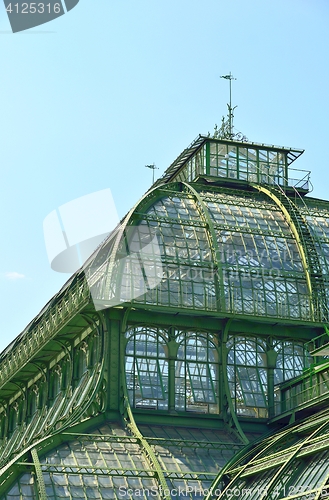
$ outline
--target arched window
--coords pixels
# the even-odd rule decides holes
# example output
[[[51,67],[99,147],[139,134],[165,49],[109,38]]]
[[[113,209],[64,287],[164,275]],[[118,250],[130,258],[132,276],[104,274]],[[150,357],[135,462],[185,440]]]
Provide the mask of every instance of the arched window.
[[[31,420],[38,408],[38,404],[39,394],[38,386],[34,384],[29,390],[28,393],[28,404],[27,413],[28,421],[32,421]]]
[[[276,344],[275,349],[278,354],[274,374],[275,380],[275,384],[278,384],[292,378],[302,374],[304,369],[310,366],[311,359],[309,354],[302,343],[293,341],[281,341]]]
[[[10,407],[9,416],[9,435],[12,435],[16,429],[19,424],[21,423],[21,419],[22,401],[17,401],[13,403],[14,404]]]
[[[60,364],[59,366],[58,364],[53,367],[50,375],[49,392],[49,398],[52,402],[55,399],[61,390],[61,380],[62,374]]]
[[[236,412],[240,415],[259,417],[267,417],[267,368],[266,349],[264,344],[251,338],[236,337],[229,340],[228,345],[229,350],[227,367],[228,373],[228,380],[232,399],[234,400]]]
[[[88,368],[88,345],[86,342],[82,342],[77,348],[75,353],[74,360],[74,384],[76,388],[79,384],[84,374],[87,372]]]
[[[96,333],[90,338],[89,343],[89,352],[88,367],[91,369],[97,364],[99,355],[99,335]]]
[[[166,343],[159,330],[155,328],[140,327],[136,327],[129,330],[126,334],[127,339],[126,354],[126,378],[129,397],[130,402],[133,407],[138,408],[168,409],[168,361],[165,359],[166,355]]]
[[[175,369],[175,406],[176,410],[185,411],[193,411],[207,413],[219,413],[218,400],[218,358],[216,346],[209,339],[207,334],[180,333],[176,339],[179,344]]]
[[[61,374],[62,372],[61,381],[61,387],[60,387],[62,391],[65,391],[71,386],[72,382],[72,362],[70,356],[66,356],[61,362]]]

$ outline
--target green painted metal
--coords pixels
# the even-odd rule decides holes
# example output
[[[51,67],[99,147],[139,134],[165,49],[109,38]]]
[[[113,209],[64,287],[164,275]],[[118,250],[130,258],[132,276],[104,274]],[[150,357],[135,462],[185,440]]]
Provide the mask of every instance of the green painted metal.
[[[290,208],[290,212],[293,220],[294,220],[304,247],[312,286],[312,293],[311,297],[313,302],[313,308],[317,319],[327,321],[328,317],[327,313],[328,308],[322,269],[315,240],[304,218],[299,212],[297,207],[288,196],[282,193],[282,201],[286,206]]]
[[[325,325],[324,328],[324,333],[312,338],[307,344],[309,351],[312,356],[323,356],[328,354],[327,349],[328,351],[329,343],[329,330]]]
[[[89,475],[91,474],[99,476],[104,476],[121,477],[125,474],[130,477],[141,477],[152,478],[156,477],[156,473],[154,470],[130,468],[108,467],[95,467],[91,465],[86,466],[70,465],[64,465],[56,463],[49,464],[39,463],[39,468],[41,473],[50,473],[62,474],[79,475],[84,474]],[[26,466],[36,465],[34,463],[24,462],[17,462],[17,465]],[[46,500],[46,496],[42,498]]]
[[[279,477],[283,477],[285,470],[288,468],[292,461],[297,455],[304,445],[306,441],[306,443],[312,439],[312,437],[319,433],[328,423],[324,423],[317,429],[304,441],[298,445],[289,453],[288,458],[285,462],[283,466],[278,470],[272,479],[267,485],[266,490],[259,498],[259,500],[265,500],[268,498],[268,494],[271,494],[276,485],[277,480]]]
[[[267,351],[267,362],[268,384],[268,414],[269,418],[273,417],[275,412],[274,410],[275,404],[275,370],[278,354],[273,348]]]
[[[232,442],[222,442],[224,443],[216,442],[199,441],[184,439],[174,439],[154,437],[147,437],[147,441],[154,446],[158,445],[163,446],[173,446],[191,448],[209,449],[218,450],[220,449],[225,450],[229,450],[233,448],[238,450],[245,446],[243,444]],[[111,434],[78,433],[68,432],[64,432],[60,433],[63,437],[67,436],[71,439],[78,436],[89,442],[125,442],[138,444],[139,438],[132,436],[119,436]]]
[[[290,460],[296,456],[301,457],[308,457],[318,452],[329,448],[329,437],[320,435],[314,438],[310,437],[301,444],[292,446],[285,452],[281,451],[277,453],[267,455],[264,462],[264,458],[257,460],[253,460],[252,468],[250,466],[242,473],[242,477],[245,477],[260,473],[263,471],[283,465],[287,465],[287,456]],[[240,472],[241,467],[236,469],[231,469],[229,473],[234,474]],[[318,429],[313,433],[319,433]],[[305,443],[307,443],[308,447],[305,447]],[[323,424],[324,427],[327,424]]]
[[[34,447],[31,451],[31,455],[33,460],[33,464],[35,468],[36,474],[37,483],[39,496],[39,500],[47,500],[46,489],[43,476],[43,472],[40,463],[37,451]]]
[[[93,313],[89,318],[85,317],[84,331],[71,337],[71,342],[57,339],[52,341],[53,349],[48,351],[50,355],[50,363],[34,362],[30,363],[33,369],[29,378],[23,378],[19,385],[11,381],[9,394],[2,388],[2,397],[3,405],[0,409],[1,415],[0,468],[10,460],[33,443],[48,435],[73,425],[86,418],[104,411],[103,402],[103,370],[106,357],[103,353],[107,343]],[[14,398],[11,394],[15,387]]]
[[[212,492],[217,490],[222,481],[224,477],[231,477],[229,481],[225,480],[225,488],[231,491],[234,490],[234,485],[235,481],[241,477],[243,473],[248,467],[248,463],[247,461],[248,457],[254,454],[255,447],[255,443],[250,443],[245,449],[240,451],[237,455],[228,462],[225,467],[221,470],[216,478],[213,482],[209,491],[203,500],[211,500],[213,497]],[[273,444],[271,440],[269,443],[264,445],[263,448],[257,447],[254,459],[258,459],[256,458],[271,448]],[[232,479],[231,470],[233,469],[235,463],[238,463],[240,459],[243,459],[245,463],[238,469]],[[282,432],[282,435],[277,438],[274,438],[274,442],[275,441],[286,439],[289,434],[288,430]],[[223,494],[218,496],[219,499],[223,497],[225,498]]]
[[[119,320],[109,319],[106,314],[106,333],[108,345],[108,355],[107,378],[108,382],[107,399],[107,408],[110,410],[119,410],[122,397],[120,391],[120,324]]]
[[[303,217],[298,210],[298,208],[288,196],[284,192],[280,187],[267,193],[281,205],[282,210],[291,226],[299,246],[303,264],[307,276],[308,285],[310,292],[314,314],[317,320],[327,320],[327,301],[321,266],[315,240],[310,231]],[[258,189],[264,191],[264,188],[259,186]]]
[[[228,311],[221,312],[216,312],[216,316],[219,322],[229,318],[240,321],[243,325],[243,329],[248,328],[248,324],[253,324],[256,329],[260,324],[270,331],[273,326],[278,324],[277,320],[279,320],[282,329],[294,327],[304,328],[301,332],[301,337],[310,340],[315,331],[323,330],[323,322],[298,319],[275,318],[269,317],[259,314],[250,315],[244,314],[239,314]],[[197,319],[201,317],[206,318],[210,320],[214,318],[214,312],[208,310],[200,312],[199,310],[182,308],[178,307],[155,305],[151,304],[147,305],[147,309],[157,315],[159,323],[166,314],[184,316],[188,315]],[[145,304],[135,302],[133,306],[134,310],[145,311]],[[310,332],[305,335],[305,331]]]
[[[314,500],[320,500],[320,499],[323,495],[323,493],[326,489],[328,492],[329,480],[329,472],[325,477],[325,478],[320,484],[317,489],[317,492],[315,489],[314,493],[315,492]]]
[[[124,344],[122,341],[121,346],[120,362],[121,376],[121,381],[123,392],[123,417],[127,426],[135,437],[137,438],[144,454],[147,460],[154,469],[159,484],[161,497],[165,500],[171,500],[171,497],[169,493],[168,486],[163,471],[153,450],[138,428],[136,424],[130,404],[128,394],[126,382],[124,359],[125,359]],[[126,320],[128,319],[126,315]]]
[[[290,414],[294,414],[303,410],[307,411],[307,409],[313,406],[319,405],[323,402],[328,401],[329,397],[329,363],[326,362],[318,366],[313,366],[308,370],[307,370],[300,376],[283,383],[278,386],[281,399],[281,404],[276,406],[275,416],[273,416],[273,422],[278,421]]]
[[[225,486],[218,498],[228,498],[227,494],[231,491],[248,491],[258,495],[256,498],[266,499],[271,498],[287,498],[304,499],[305,496],[313,498],[322,498],[321,494],[327,496],[323,493],[323,489],[327,484],[327,450],[329,445],[328,420],[328,408],[326,411],[315,414],[308,419],[292,425],[283,430],[262,439],[243,451],[223,469],[216,481],[217,487],[222,477],[226,477]],[[228,483],[227,478],[232,478]]]
[[[81,309],[89,302],[89,289],[86,280],[82,279],[69,288],[66,292],[63,297],[49,307],[36,324],[24,331],[18,345],[14,347],[0,359],[1,363],[0,382],[0,389],[32,359],[39,352],[48,344],[51,339],[58,335],[59,330],[64,327],[71,318],[78,314]]]
[[[178,172],[182,169],[188,160],[200,150],[202,146],[205,142],[205,137],[199,135],[178,157],[168,168],[163,176],[155,182],[154,187],[162,185],[164,183],[170,182],[174,176],[176,176]]]
[[[158,478],[157,472],[153,469],[117,468],[119,467],[108,468],[104,467],[84,466],[55,464],[57,463],[45,464],[39,462],[38,469],[43,480],[42,473],[81,475],[81,474],[101,476],[123,477],[125,475],[128,477],[133,477]],[[172,478],[180,480],[186,480],[190,479],[197,480],[212,480],[216,475],[215,473],[207,472],[202,473],[197,471],[182,472],[167,470],[163,471],[163,473],[165,478]],[[36,463],[22,462],[17,462],[17,465],[26,467],[33,466],[37,469]],[[40,492],[40,500],[47,500],[47,496],[41,496]],[[165,489],[169,489],[167,485]]]
[[[328,367],[324,365],[302,372],[308,365],[303,356],[304,343],[313,339],[316,349],[324,347],[323,337],[318,338],[327,315],[328,264],[323,246],[329,243],[329,229],[316,237],[309,228],[317,225],[329,205],[308,201],[303,204],[287,181],[288,167],[303,151],[235,141],[220,141],[200,135],[170,167],[166,173],[132,209],[119,227],[51,302],[22,335],[0,358],[0,461],[4,479],[0,480],[0,500],[9,500],[8,488],[18,484],[20,495],[34,470],[39,499],[44,500],[53,475],[82,481],[92,475],[99,490],[99,480],[117,478],[156,484],[162,498],[170,500],[169,487],[176,484],[218,486],[224,477],[228,488],[247,481],[258,481],[262,475],[267,478],[268,490],[261,498],[266,499],[284,475],[294,475],[295,460],[320,462],[319,454],[328,452],[329,438],[325,423],[311,415],[304,424],[292,423],[284,431],[274,430],[285,422],[327,406],[329,397]],[[137,408],[129,401],[125,367],[126,333],[142,327],[149,340],[153,335],[165,337],[163,361],[168,364],[168,389],[160,376],[157,383],[163,394],[168,391],[168,408]],[[168,273],[161,283],[167,293],[165,302],[160,292],[149,287],[143,297],[121,300],[123,261],[117,264],[129,242],[128,228],[158,228],[163,266]],[[146,393],[146,374],[150,378],[160,358],[149,352],[143,354],[138,345],[132,354],[146,364],[137,374],[141,394]],[[100,276],[105,276],[100,300],[105,309],[96,313],[90,295],[90,288],[100,283]],[[270,168],[282,168],[282,191],[274,182],[273,171],[266,176],[259,166],[262,162]],[[176,381],[184,378],[186,390],[184,408],[177,405],[178,391]],[[265,434],[268,425],[272,435],[250,446],[252,436]],[[313,491],[316,499],[320,498],[319,487],[327,487],[327,472]],[[245,397],[244,406],[236,404],[231,397],[240,390]],[[210,414],[210,398],[220,399],[220,410]],[[63,463],[61,453],[67,449],[77,463]],[[105,301],[114,290],[119,300],[107,308]],[[204,280],[186,279],[189,270],[198,271]],[[115,458],[115,463],[102,462],[102,449]],[[273,392],[280,390],[282,397],[280,413],[273,417],[279,406]],[[261,369],[267,373],[267,382],[258,390]],[[268,395],[269,420],[260,411]],[[253,382],[255,403],[245,400]],[[234,452],[236,457],[218,474],[218,469]],[[210,343],[215,345],[216,363],[209,357]],[[278,279],[270,279],[273,268],[279,269]],[[189,405],[185,402],[192,396],[200,405]],[[215,270],[214,284],[209,285],[209,273]],[[248,361],[242,361],[248,349],[253,354]],[[262,185],[250,184],[253,174]],[[292,259],[287,265],[279,251]],[[142,279],[147,282],[147,273],[142,266]],[[88,499],[88,488],[84,485],[82,494]],[[225,180],[215,177],[223,172],[227,173]],[[92,462],[94,448],[99,464]],[[300,252],[297,265],[294,261],[296,250]],[[284,382],[277,386],[279,371]],[[192,291],[190,303],[183,297]],[[286,310],[277,306],[286,300]],[[115,424],[121,416],[124,426]],[[73,495],[68,484],[66,496]],[[300,355],[301,362],[291,361]],[[108,252],[102,261],[102,250]],[[285,380],[297,374],[294,380]]]
[[[218,271],[219,276],[215,275],[215,285],[217,290],[217,294],[219,306],[219,310],[225,310],[224,297],[224,282],[222,268],[220,259],[216,257],[220,255],[219,247],[218,246],[213,224],[208,211],[199,193],[189,184],[183,183],[187,190],[191,192],[196,199],[202,210],[200,214],[205,221],[210,234],[210,239],[209,243],[213,256],[213,261]]]
[[[184,179],[184,169],[186,170],[188,164],[198,153],[203,147],[210,143],[225,145],[232,147],[245,148],[255,151],[262,151],[274,154],[281,153],[285,159],[284,172],[281,174],[287,178],[287,166],[297,159],[304,151],[296,149],[263,144],[252,142],[224,139],[211,138],[208,136],[199,135],[170,166],[162,177],[156,181],[154,185],[155,187],[173,180],[179,178],[182,180],[188,180],[186,174]]]
[[[156,477],[159,482],[160,489],[162,493],[162,497],[166,500],[170,500],[172,498],[168,493],[168,487],[166,482],[164,473],[162,469],[154,452],[147,441],[142,435],[139,430],[136,424],[130,407],[129,400],[127,395],[125,395],[124,402],[127,412],[127,425],[130,429],[133,435],[137,437],[144,453],[147,459],[154,468],[153,470]]]
[[[212,187],[208,188],[206,194],[202,187],[196,183],[188,190],[183,182],[185,192],[189,192],[193,189],[198,192],[199,200],[195,202],[196,210],[202,200],[203,207],[212,203],[230,205],[234,211],[234,221],[230,224],[224,223],[218,224],[210,218],[209,207],[206,207],[211,224],[201,223],[199,217],[195,216],[188,219],[180,217],[177,211],[177,217],[164,217],[148,212],[149,208],[161,203],[165,190],[161,189],[161,194],[155,188],[146,195],[125,220],[124,228],[139,227],[135,224],[144,224],[144,227],[160,227],[170,224],[173,240],[175,244],[175,231],[181,235],[195,227],[203,227],[212,246],[218,246],[213,252],[213,260],[198,263],[198,273],[214,273],[215,285],[223,316],[238,314],[245,318],[248,311],[250,316],[265,318],[272,306],[266,297],[264,289],[271,276],[272,266],[259,265],[258,269],[251,265],[236,263],[233,271],[236,275],[233,295],[226,300],[231,304],[224,304],[224,289],[230,288],[229,284],[224,283],[223,276],[216,275],[223,272],[222,256],[216,239],[227,231],[231,232],[230,253],[239,255],[241,244],[236,248],[235,241],[237,231],[245,244],[250,246],[247,250],[255,253],[256,258],[262,259],[262,255],[256,255],[257,242],[261,240],[266,249],[268,260],[273,256],[273,252],[270,248],[272,237],[284,238],[286,250],[294,252],[295,239],[287,223],[282,224],[282,210],[253,193],[247,195],[241,191],[227,190],[216,190]],[[301,280],[308,279],[306,274],[299,273],[298,266],[289,268],[281,261],[279,272],[280,279],[289,287],[289,280],[294,280],[296,300],[300,304],[298,313],[290,310],[292,306],[288,304],[290,294],[285,291],[285,300],[287,304],[280,310],[271,312],[270,316],[284,317],[286,321],[293,321],[300,322],[306,320],[313,323],[314,317],[305,310],[304,302],[312,303],[307,299],[306,292],[300,292],[303,284]],[[109,291],[109,287],[116,283],[117,302],[122,302],[120,295],[122,268],[125,259],[120,259],[120,264],[113,276],[114,264],[120,255],[116,253],[125,240],[125,229],[116,235],[112,255],[112,267],[110,262],[108,266],[107,284],[103,291],[106,296]],[[239,225],[237,212],[243,207],[256,208],[262,217],[261,210],[270,211],[278,214],[281,230],[278,230],[278,224],[263,223],[261,229],[253,227],[258,217],[253,218],[248,211],[248,217],[244,217],[243,223]],[[256,297],[253,308],[243,306],[243,282],[245,275],[253,281],[256,272],[262,285],[259,290],[259,284],[253,283],[253,293]],[[190,256],[185,257],[167,256],[162,262],[166,269],[175,269],[176,275],[182,266],[196,268],[196,261]],[[154,291],[153,296],[154,300],[143,302],[151,307],[164,305],[168,313],[172,305],[169,297],[162,305],[160,292]],[[204,295],[203,299],[206,303],[206,310],[214,310],[211,294],[204,277]],[[176,194],[173,198],[178,205],[188,198],[182,190],[182,184],[176,184]],[[202,305],[192,304],[182,304],[191,311],[201,309]],[[234,292],[239,296],[238,312],[236,310]],[[132,301],[139,308],[141,299],[137,298]],[[183,309],[181,304],[175,304],[174,310]],[[277,284],[272,279],[273,295]],[[231,269],[226,261],[225,266]],[[144,283],[148,282],[144,275]],[[213,192],[213,197],[208,193]]]
[[[228,351],[227,353],[226,345],[228,337],[231,320],[228,320],[225,326],[223,333],[223,337],[222,356],[223,375],[224,395],[225,395],[229,410],[230,410],[229,415],[225,415],[232,420],[232,424],[236,429],[241,438],[243,443],[246,445],[249,443],[249,439],[248,439],[243,431],[238,419],[235,408],[233,404],[231,396],[228,382],[227,371],[227,357]]]
[[[302,232],[295,223],[288,208],[283,201],[284,192],[281,196],[279,191],[278,195],[270,190],[264,187],[259,185],[255,185],[254,187],[267,195],[272,198],[282,211],[288,222],[295,237],[298,247],[300,253],[301,259],[305,274],[310,297],[312,297],[313,290],[312,287],[310,274],[310,270],[307,263],[307,259],[305,246],[302,239]],[[289,208],[291,205],[289,202]]]

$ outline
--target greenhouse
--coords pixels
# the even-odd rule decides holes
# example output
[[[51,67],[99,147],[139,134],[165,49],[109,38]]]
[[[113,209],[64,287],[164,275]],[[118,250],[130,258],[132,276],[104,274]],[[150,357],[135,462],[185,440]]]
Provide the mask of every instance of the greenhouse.
[[[185,149],[82,266],[0,356],[0,500],[74,500],[139,498],[272,499],[318,500],[329,496],[329,317],[329,202],[311,197],[310,173],[294,167],[303,150],[200,135]]]

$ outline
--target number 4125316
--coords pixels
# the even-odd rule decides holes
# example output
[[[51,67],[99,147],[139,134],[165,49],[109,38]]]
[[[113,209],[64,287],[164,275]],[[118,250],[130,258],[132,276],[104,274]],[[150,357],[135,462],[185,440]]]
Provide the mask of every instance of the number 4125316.
[[[32,14],[37,13],[41,14],[46,13],[52,14],[51,13],[59,14],[61,11],[61,3],[56,3],[52,5],[50,3],[46,4],[42,3],[22,3],[20,6],[17,2],[16,4],[8,3],[10,4],[6,7],[6,11],[11,14],[11,13]]]

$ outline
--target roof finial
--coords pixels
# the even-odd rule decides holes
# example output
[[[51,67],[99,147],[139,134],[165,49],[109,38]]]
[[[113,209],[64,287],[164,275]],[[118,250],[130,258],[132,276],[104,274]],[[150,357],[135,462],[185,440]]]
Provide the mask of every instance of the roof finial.
[[[233,121],[234,115],[233,113],[234,109],[238,106],[236,106],[232,108],[232,80],[236,80],[230,72],[228,75],[224,75],[220,77],[229,80],[229,92],[230,92],[228,108],[229,114],[228,112],[229,129],[228,131],[229,139],[233,139],[234,138],[233,125]]]
[[[233,120],[234,118],[234,111],[237,106],[232,107],[232,80],[236,80],[230,71],[230,73],[226,75],[223,75],[219,78],[223,78],[229,81],[229,103],[227,104],[228,110],[228,116],[226,120],[224,116],[222,118],[222,122],[220,128],[216,123],[215,125],[214,132],[212,136],[215,139],[225,139],[241,141],[248,141],[247,137],[238,131],[234,132]]]
[[[145,165],[145,167],[151,169],[153,171],[152,180],[152,184],[154,184],[154,173],[156,172],[153,172],[157,169],[158,169],[160,168],[156,167],[155,163],[149,165]]]

